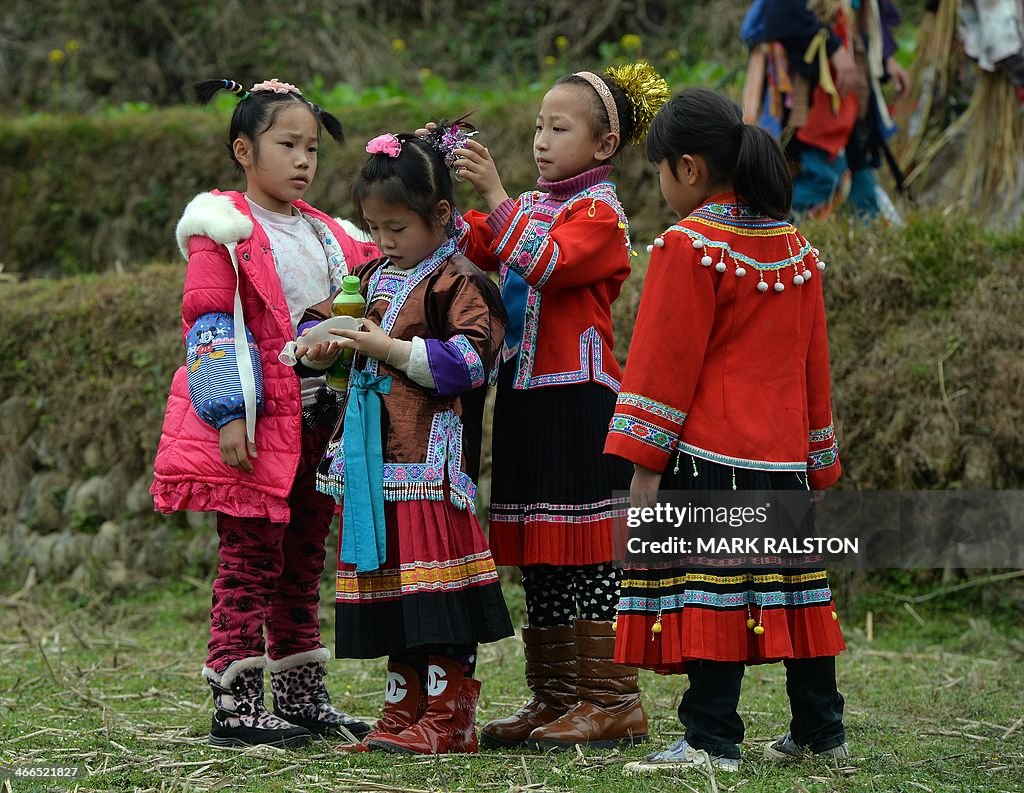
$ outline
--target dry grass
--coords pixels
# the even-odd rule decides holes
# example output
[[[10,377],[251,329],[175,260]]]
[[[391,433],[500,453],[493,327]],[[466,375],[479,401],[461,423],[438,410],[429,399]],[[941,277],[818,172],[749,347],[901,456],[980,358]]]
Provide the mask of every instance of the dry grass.
[[[206,638],[208,591],[204,581],[160,586],[126,598],[59,587],[0,596],[0,764],[82,765],[77,790],[146,791],[386,791],[467,790],[490,791],[635,791],[637,781],[621,776],[621,765],[646,751],[592,752],[550,756],[521,752],[487,752],[475,757],[411,758],[339,754],[323,743],[295,751],[257,748],[233,750],[213,749],[204,743],[209,724],[209,694],[198,676]],[[896,600],[876,601],[871,642],[861,627],[863,611],[843,617],[850,648],[839,660],[840,686],[847,699],[847,726],[854,756],[844,767],[812,762],[792,768],[777,769],[760,763],[761,745],[785,728],[787,710],[780,664],[749,669],[740,708],[748,729],[740,775],[671,774],[643,783],[652,791],[711,790],[763,793],[787,790],[828,791],[1016,791],[1024,782],[1024,713],[1017,693],[1024,684],[1020,627],[993,624],[971,615],[970,601],[944,598],[914,606],[915,619]],[[482,648],[479,669],[484,685],[480,722],[506,713],[523,698],[521,645],[511,639]],[[335,661],[328,681],[338,705],[357,715],[373,719],[379,706],[382,662]],[[685,680],[643,673],[642,685],[657,747],[681,734],[673,710]],[[69,789],[73,786],[27,785],[15,780],[11,791]],[[521,614],[521,592],[515,587],[505,587],[514,614]],[[322,627],[329,635],[332,612],[325,604]]]

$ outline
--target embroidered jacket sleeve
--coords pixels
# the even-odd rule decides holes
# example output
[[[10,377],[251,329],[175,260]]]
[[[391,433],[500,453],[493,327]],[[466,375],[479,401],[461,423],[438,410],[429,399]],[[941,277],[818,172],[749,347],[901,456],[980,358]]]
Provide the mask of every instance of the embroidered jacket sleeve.
[[[449,294],[435,296],[436,301],[444,303],[442,324],[445,329],[439,338],[428,338],[424,340],[428,365],[438,395],[455,395],[484,385],[495,365],[502,340],[507,319],[497,287],[481,272],[471,273],[460,271]]]
[[[474,210],[468,211],[462,215],[456,215],[455,221],[459,250],[481,270],[493,272],[500,268],[501,262],[491,249],[495,236],[504,226],[519,203],[507,200],[489,214]]]
[[[604,452],[618,455],[651,470],[662,471],[676,446],[697,385],[715,314],[716,297],[710,268],[700,266],[689,238],[684,232],[666,232],[663,248],[653,248],[625,370]]]
[[[807,359],[807,391],[809,424],[808,447],[808,479],[812,489],[819,490],[832,486],[840,476],[841,468],[831,409],[830,384],[830,371],[826,321],[821,278],[815,278],[816,306]]]
[[[602,200],[584,199],[565,209],[546,234],[536,234],[524,213],[514,213],[509,223],[496,237],[491,249],[498,259],[521,277],[532,287],[541,292],[596,283],[618,275],[624,280],[630,270],[625,227],[615,209]]]

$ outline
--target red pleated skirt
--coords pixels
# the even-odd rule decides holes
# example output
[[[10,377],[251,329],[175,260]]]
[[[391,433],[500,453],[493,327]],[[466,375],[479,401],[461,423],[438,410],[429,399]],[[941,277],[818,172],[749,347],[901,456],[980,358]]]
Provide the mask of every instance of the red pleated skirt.
[[[436,645],[464,645],[492,642],[514,634],[487,540],[473,511],[454,506],[447,497],[443,500],[415,500],[384,503],[387,532],[387,559],[378,571],[357,573],[353,565],[343,564],[339,561],[336,582],[336,657],[374,658],[403,652],[409,648]]]
[[[667,569],[655,576],[628,568],[622,572],[619,612],[616,622],[616,661],[665,673],[682,673],[687,660],[739,661],[751,664],[777,661],[782,659],[834,656],[846,648],[825,571],[802,570],[788,572],[761,570],[710,573]]]
[[[620,597],[616,627],[615,661],[666,673],[682,673],[686,662],[694,660],[732,661],[753,664],[796,658],[834,656],[846,648],[826,571],[795,565],[786,568],[742,567],[744,559],[696,559],[694,565],[685,565],[683,558],[661,566],[625,565],[620,575]],[[710,492],[736,489],[765,492],[806,489],[806,479],[797,473],[739,469],[683,454],[665,470],[661,491],[705,490]]]

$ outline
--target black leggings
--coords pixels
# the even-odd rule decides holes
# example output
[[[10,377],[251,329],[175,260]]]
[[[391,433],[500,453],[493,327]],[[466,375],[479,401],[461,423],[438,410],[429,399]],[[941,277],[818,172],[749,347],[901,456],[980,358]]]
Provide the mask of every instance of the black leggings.
[[[690,687],[683,695],[678,710],[679,719],[686,728],[685,738],[689,744],[710,754],[733,758],[740,758],[739,746],[744,736],[744,724],[737,711],[745,665],[741,662],[720,662],[703,660],[689,662],[685,665]],[[793,740],[800,746],[807,746],[815,753],[841,745],[846,739],[843,721],[844,699],[837,689],[834,656],[783,660],[787,673],[787,692],[790,702],[792,719],[790,725]]]
[[[532,627],[552,627],[572,624],[576,618],[597,621],[610,621],[615,617],[619,594],[618,571],[610,563],[582,566],[562,566],[538,565],[521,567],[522,581],[525,594],[528,624]]]

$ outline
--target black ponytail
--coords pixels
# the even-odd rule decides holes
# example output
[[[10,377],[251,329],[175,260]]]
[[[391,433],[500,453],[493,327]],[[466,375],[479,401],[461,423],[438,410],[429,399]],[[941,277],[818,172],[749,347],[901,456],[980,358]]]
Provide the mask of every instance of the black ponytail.
[[[342,124],[338,118],[324,110],[318,105],[311,102],[310,105],[315,116],[322,126],[333,139],[340,143],[344,143],[344,134]]]
[[[680,92],[661,108],[652,123],[646,142],[647,160],[656,164],[668,159],[674,171],[681,157],[685,154],[702,156],[709,165],[711,183],[728,185],[757,211],[774,219],[783,220],[789,216],[792,200],[792,178],[784,155],[778,143],[764,129],[743,123],[740,108],[731,100],[709,89],[693,88]]]
[[[221,89],[229,91],[239,99],[231,118],[227,148],[232,160],[240,170],[240,165],[235,158],[232,143],[240,137],[245,136],[255,143],[256,139],[271,127],[279,112],[288,104],[299,103],[307,107],[317,121],[318,130],[325,129],[332,138],[340,143],[345,141],[341,122],[334,116],[313,103],[308,101],[298,91],[280,92],[269,90],[249,91],[236,81],[224,79],[214,79],[193,83],[193,91],[198,104],[207,105]]]
[[[753,207],[762,213],[777,220],[784,220],[789,217],[793,195],[792,177],[784,153],[775,138],[759,126],[743,123],[739,126],[740,146],[732,181],[735,192],[742,197]]]
[[[243,86],[235,81],[223,79],[215,79],[202,81],[195,83],[193,87],[195,96],[198,104],[206,106],[220,90],[227,90],[236,95],[240,100],[246,98],[250,95]]]

